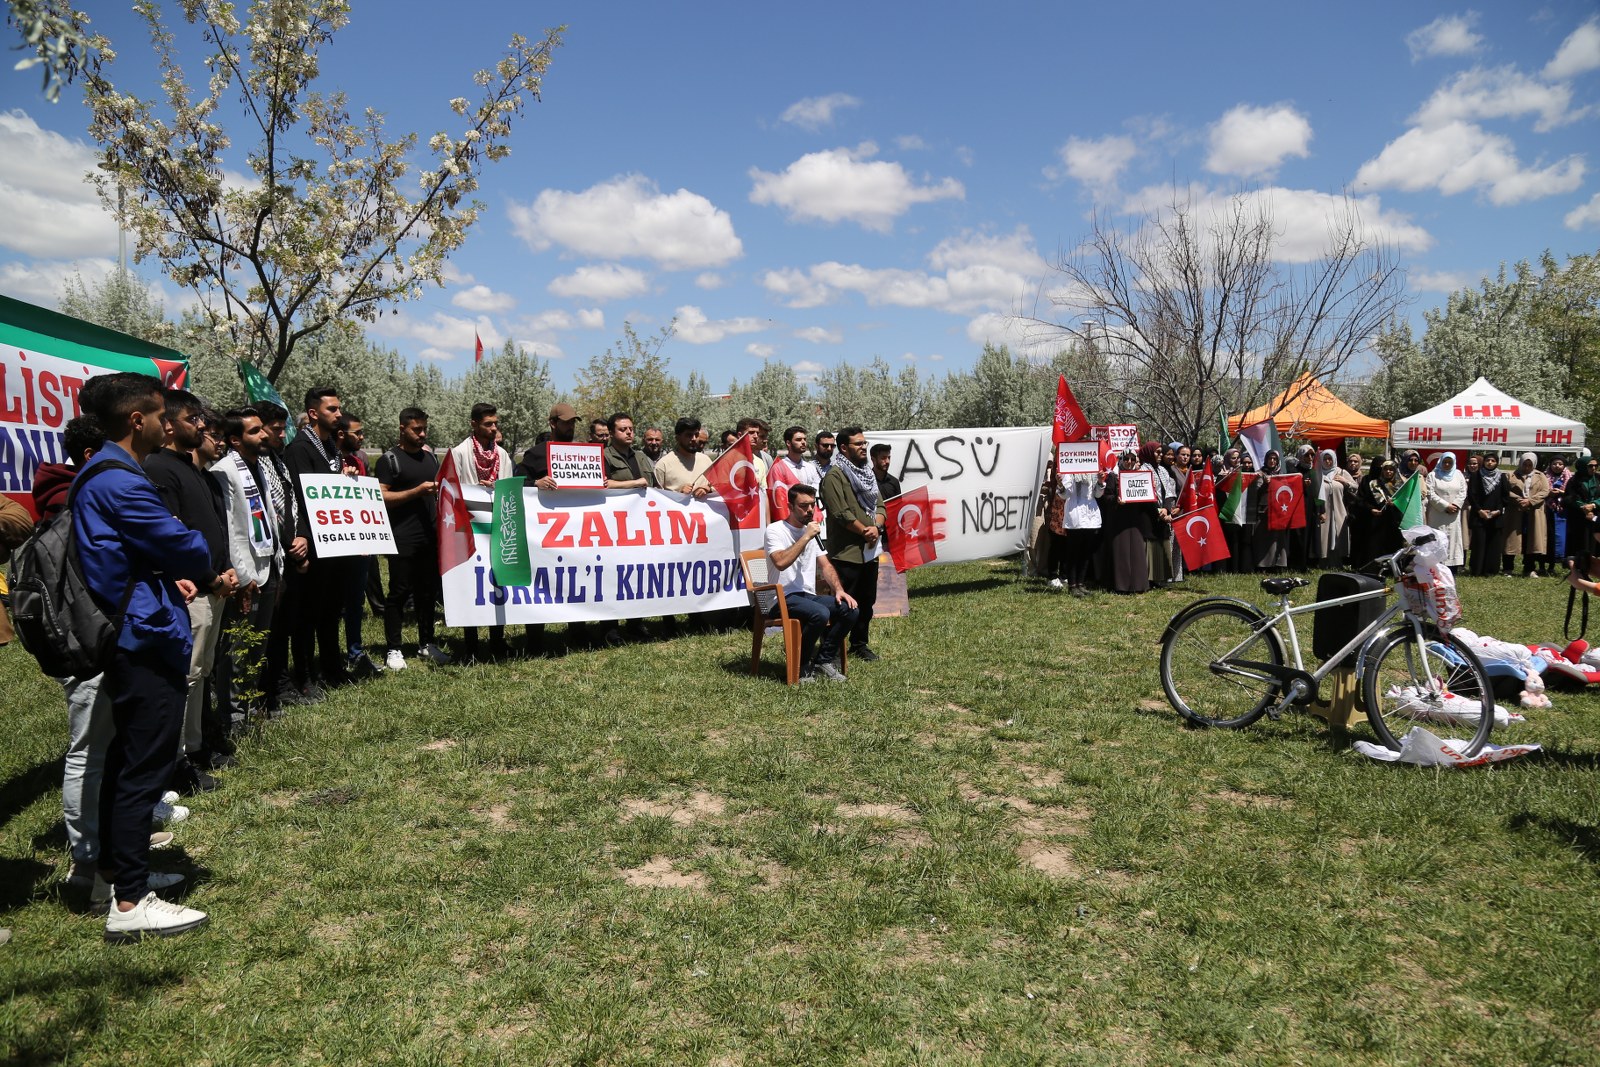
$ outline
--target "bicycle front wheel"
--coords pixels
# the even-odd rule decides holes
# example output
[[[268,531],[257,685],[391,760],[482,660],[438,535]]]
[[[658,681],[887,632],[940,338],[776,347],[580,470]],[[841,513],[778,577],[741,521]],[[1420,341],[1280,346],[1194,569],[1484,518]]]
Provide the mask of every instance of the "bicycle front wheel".
[[[1463,756],[1475,756],[1487,742],[1494,724],[1494,698],[1489,676],[1473,651],[1452,634],[1441,634],[1431,626],[1423,626],[1420,632],[1409,624],[1385,636],[1366,662],[1363,689],[1369,722],[1383,745],[1396,752],[1400,749],[1400,736],[1416,724],[1466,727],[1471,732]]]
[[[1175,709],[1189,721],[1205,727],[1241,728],[1255,722],[1280,695],[1280,681],[1257,670],[1237,665],[1237,661],[1264,663],[1281,668],[1285,659],[1274,630],[1255,631],[1265,616],[1244,604],[1216,603],[1201,605],[1170,624],[1161,648],[1160,673],[1166,696]]]

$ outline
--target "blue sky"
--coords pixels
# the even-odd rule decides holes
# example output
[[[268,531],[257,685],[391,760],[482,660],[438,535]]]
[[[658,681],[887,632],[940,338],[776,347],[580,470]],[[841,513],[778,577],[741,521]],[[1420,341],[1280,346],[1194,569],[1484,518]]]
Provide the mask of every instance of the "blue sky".
[[[1442,6],[1406,3],[900,4],[461,3],[447,10],[406,0],[354,1],[351,22],[325,54],[323,86],[387,113],[390,132],[454,130],[448,98],[472,95],[471,71],[491,64],[511,34],[569,24],[538,103],[513,128],[511,157],[485,171],[478,195],[488,209],[451,265],[449,281],[368,332],[414,359],[437,359],[449,375],[470,365],[474,328],[490,346],[512,337],[549,358],[558,387],[620,335],[624,320],[646,333],[677,317],[678,333],[663,351],[680,377],[698,368],[718,390],[777,359],[806,377],[839,362],[881,358],[933,374],[971,366],[986,340],[1027,348],[1041,340],[1018,313],[1050,315],[1051,264],[1085,238],[1093,211],[1119,219],[1168,202],[1175,184],[1201,206],[1239,190],[1271,204],[1286,261],[1314,256],[1329,212],[1348,191],[1370,232],[1386,240],[1407,268],[1412,317],[1507,260],[1596,251],[1600,237],[1600,16],[1591,2]],[[30,71],[0,76],[0,293],[52,305],[65,275],[100,276],[115,263],[116,229],[78,177],[94,163],[75,86],[50,106]],[[117,3],[95,17],[118,48],[117,79],[147,79],[151,64],[134,20]],[[142,271],[173,309],[186,298],[148,267]]]

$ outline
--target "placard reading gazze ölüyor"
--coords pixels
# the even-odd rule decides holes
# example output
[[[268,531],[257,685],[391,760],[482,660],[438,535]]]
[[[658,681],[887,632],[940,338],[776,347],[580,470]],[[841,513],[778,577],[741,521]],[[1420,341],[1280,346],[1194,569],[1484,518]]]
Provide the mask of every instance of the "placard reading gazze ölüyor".
[[[325,558],[353,555],[395,554],[396,550],[382,491],[376,479],[371,477],[349,477],[337,474],[308,474],[302,475],[302,496],[309,522],[315,555]]]
[[[559,488],[605,488],[605,475],[602,444],[588,444],[560,443],[551,441],[548,445],[549,476]]]

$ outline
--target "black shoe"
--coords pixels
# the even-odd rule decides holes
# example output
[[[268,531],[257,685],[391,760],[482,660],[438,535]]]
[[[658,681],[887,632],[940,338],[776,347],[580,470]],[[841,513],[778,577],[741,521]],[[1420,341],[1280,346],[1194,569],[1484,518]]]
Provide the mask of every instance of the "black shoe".
[[[442,666],[449,665],[452,661],[451,656],[445,653],[434,644],[431,643],[419,646],[418,656],[427,660],[434,666]],[[469,661],[472,657],[469,651],[468,655]]]
[[[384,670],[365,654],[361,653],[348,658],[346,666],[346,674],[353,681],[359,681],[377,677]]]
[[[869,646],[864,645],[850,648],[849,653],[849,657],[865,662],[876,662],[881,658]]]
[[[210,770],[224,770],[238,766],[238,761],[232,753],[214,752],[204,762],[204,768]]]
[[[218,784],[215,778],[200,769],[187,757],[179,758],[168,787],[185,796],[191,796],[215,790]]]
[[[615,625],[606,630],[603,636],[604,643],[611,647],[621,647],[625,642],[625,638],[620,628]]]

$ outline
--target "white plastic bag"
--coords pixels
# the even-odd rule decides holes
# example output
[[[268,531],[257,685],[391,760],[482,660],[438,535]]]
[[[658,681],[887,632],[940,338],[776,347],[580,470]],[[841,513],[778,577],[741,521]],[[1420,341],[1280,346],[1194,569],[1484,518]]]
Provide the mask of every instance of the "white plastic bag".
[[[1464,768],[1482,766],[1507,760],[1542,750],[1537,743],[1503,746],[1485,745],[1476,756],[1469,758],[1462,755],[1468,743],[1457,739],[1442,739],[1425,728],[1418,726],[1412,728],[1401,740],[1401,746],[1398,752],[1381,745],[1357,740],[1352,745],[1362,754],[1379,761],[1425,766]]]

